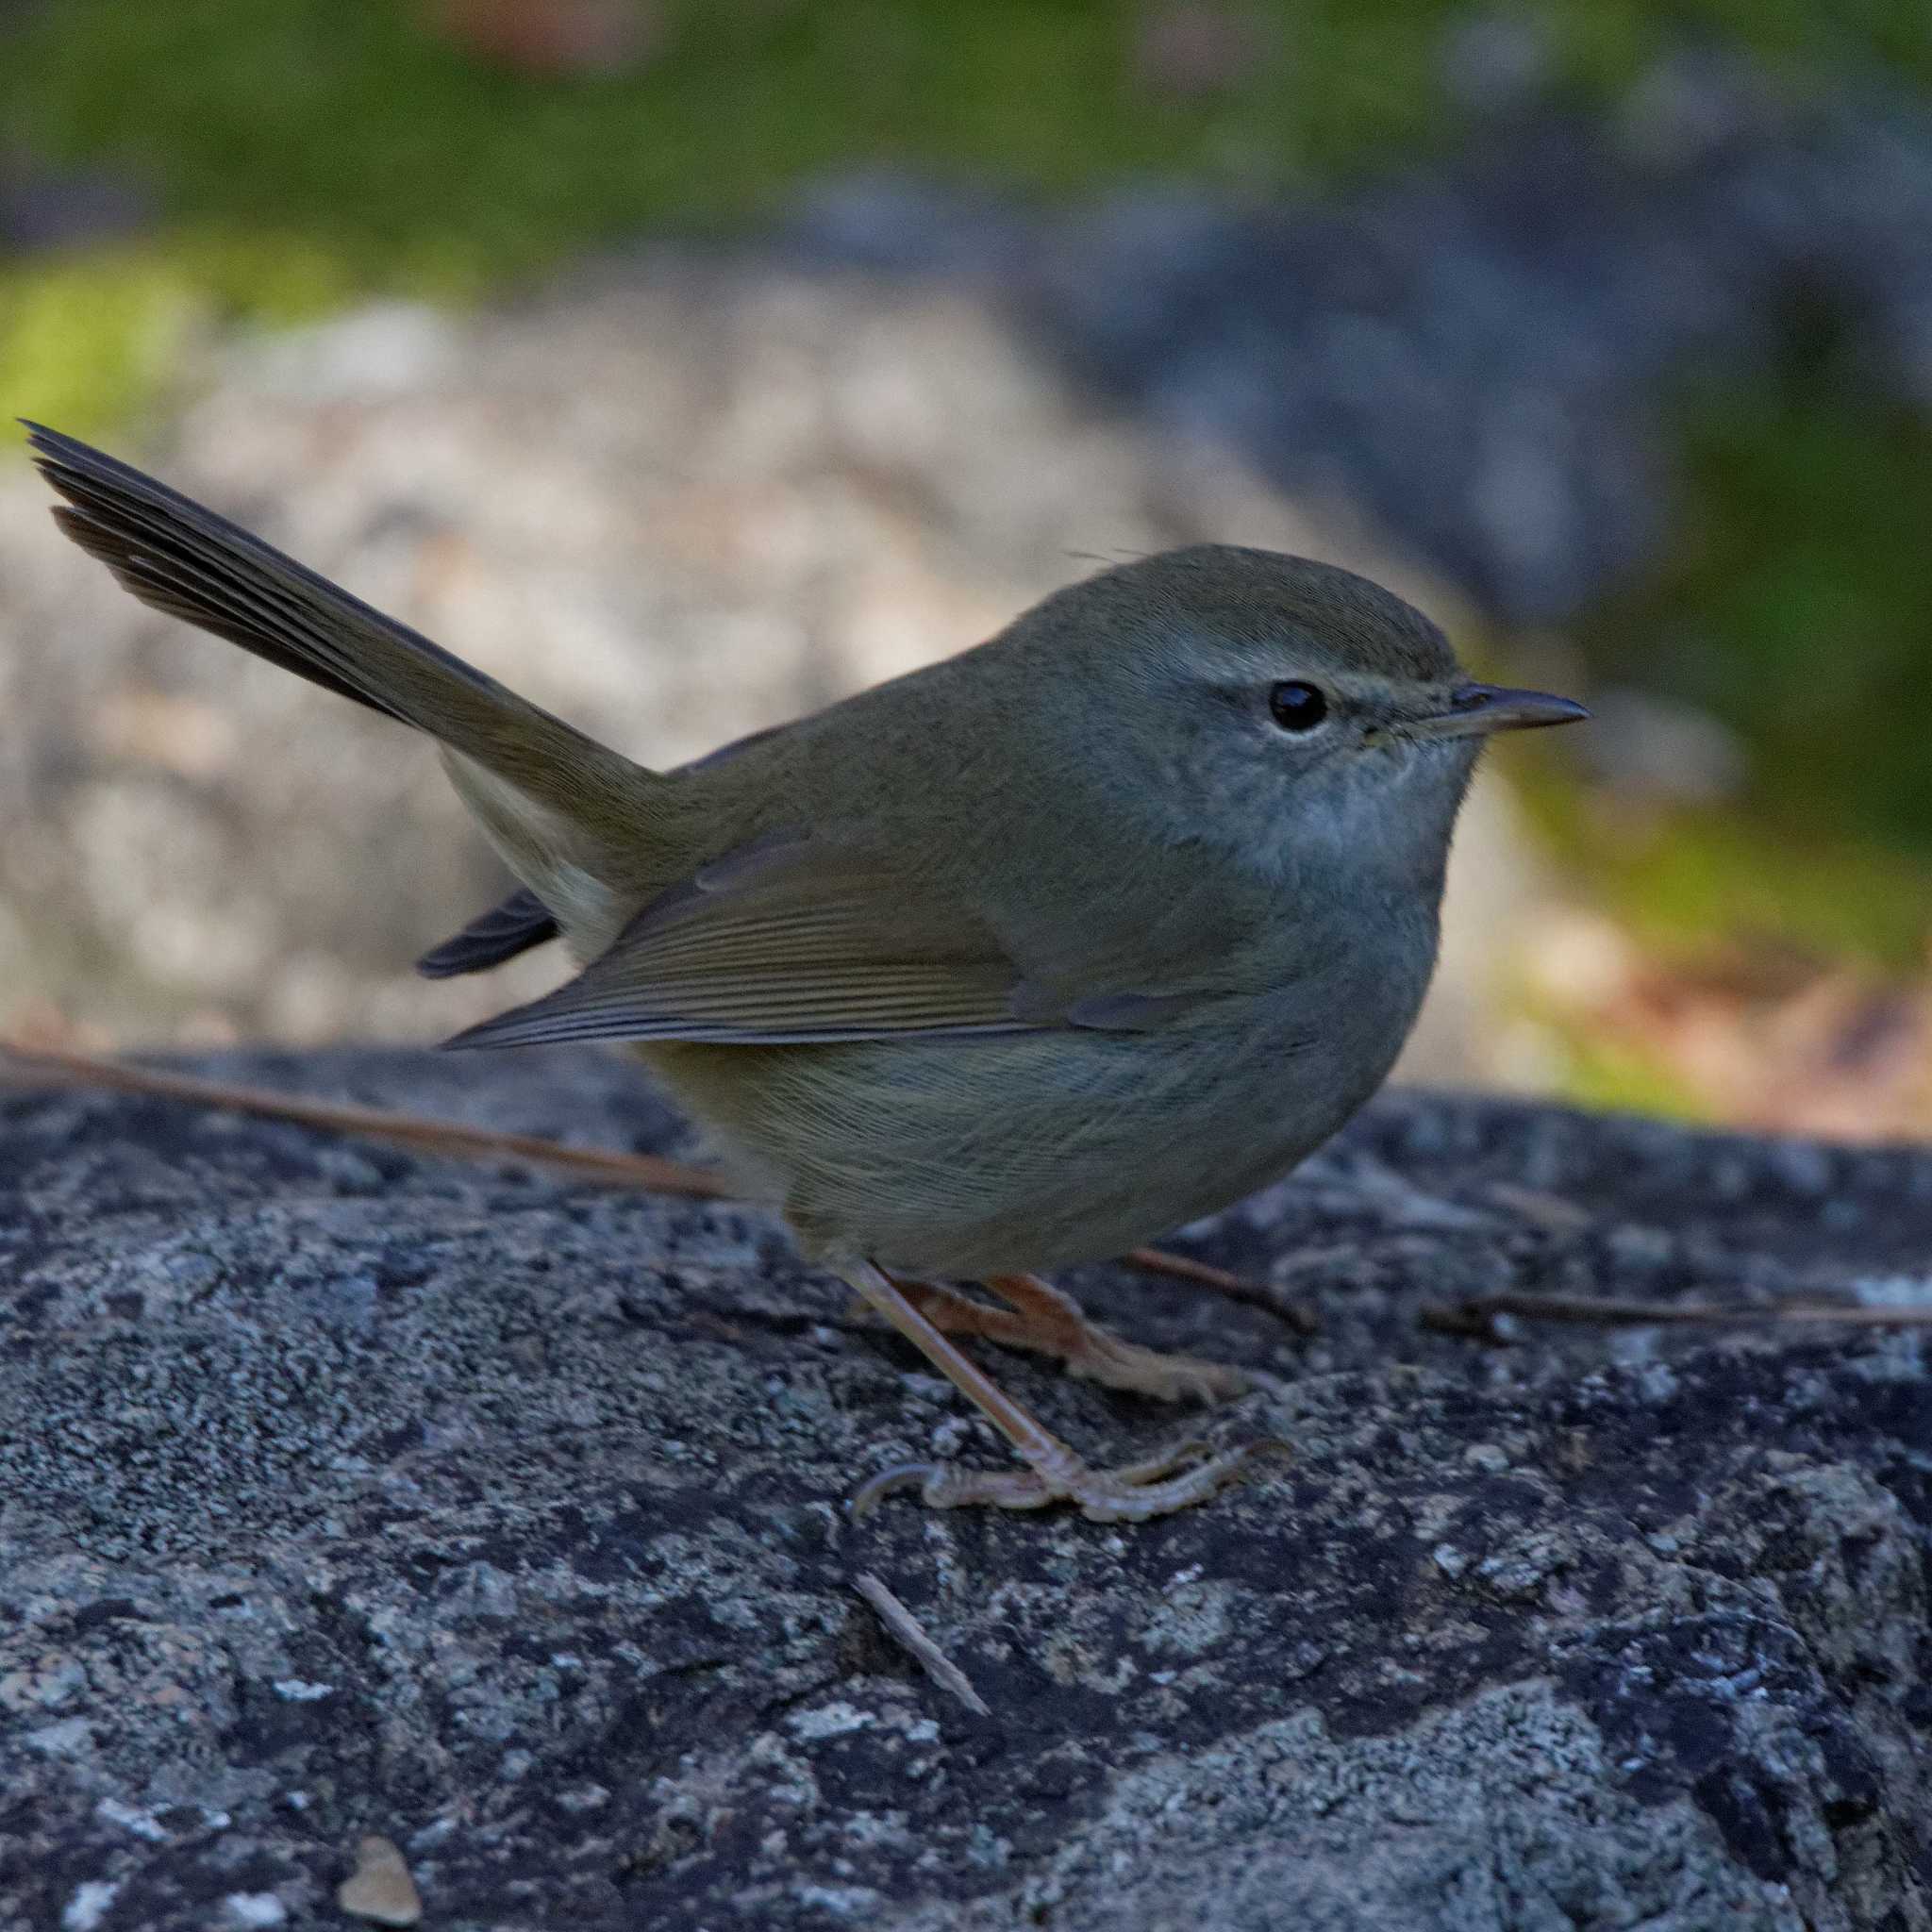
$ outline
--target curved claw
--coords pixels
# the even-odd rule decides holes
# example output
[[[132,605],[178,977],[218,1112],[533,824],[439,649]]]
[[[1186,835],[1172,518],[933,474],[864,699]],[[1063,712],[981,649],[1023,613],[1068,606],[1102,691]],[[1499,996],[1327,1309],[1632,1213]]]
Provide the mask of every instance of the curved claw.
[[[988,1507],[1030,1511],[1063,1502],[1074,1506],[1090,1521],[1108,1523],[1141,1521],[1192,1506],[1247,1474],[1250,1465],[1262,1457],[1289,1453],[1290,1445],[1280,1438],[1268,1438],[1219,1453],[1198,1439],[1177,1443],[1141,1460],[1111,1470],[1096,1470],[1069,1456],[1065,1467],[993,1472],[958,1469],[939,1462],[899,1464],[869,1478],[855,1494],[850,1507],[856,1518],[865,1515],[889,1494],[915,1488],[927,1507]]]
[[[861,1519],[888,1496],[908,1489],[922,1488],[945,1474],[941,1465],[931,1462],[908,1462],[891,1466],[867,1478],[851,1496],[847,1507],[855,1520]]]
[[[1119,1466],[1108,1473],[1116,1480],[1127,1484],[1143,1484],[1173,1474],[1188,1464],[1206,1460],[1213,1454],[1212,1445],[1204,1438],[1194,1437],[1176,1441],[1141,1460]]]

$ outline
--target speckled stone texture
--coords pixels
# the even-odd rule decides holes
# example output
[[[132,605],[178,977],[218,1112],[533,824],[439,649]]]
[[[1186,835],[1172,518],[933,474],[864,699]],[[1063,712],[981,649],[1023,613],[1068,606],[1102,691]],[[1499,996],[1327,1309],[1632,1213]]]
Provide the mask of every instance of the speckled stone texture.
[[[1294,1457],[1209,1507],[1125,1532],[1065,1516],[928,1515],[902,1499],[854,1524],[841,1506],[857,1476],[908,1454],[997,1455],[954,1397],[755,1212],[576,1187],[149,1100],[11,1091],[0,1115],[0,1924],[114,1932],[342,1923],[333,1900],[365,1833],[395,1841],[435,1927],[972,1927],[1823,1932],[1932,1926],[1931,1395],[1917,1338],[1867,1330],[1548,1332],[1489,1347],[1419,1326],[1422,1305],[1502,1287],[1641,1296],[1922,1295],[1932,1238],[1932,1156],[1751,1142],[1493,1102],[1391,1094],[1295,1179],[1186,1240],[1319,1308],[1320,1335],[1178,1284],[1097,1269],[1071,1285],[1128,1334],[1247,1363],[1266,1386],[1205,1424],[1217,1440],[1278,1430]],[[376,1053],[225,1059],[217,1072],[605,1144],[677,1146],[678,1129],[623,1062],[576,1052],[488,1060]],[[1118,1457],[1158,1443],[1177,1419],[1012,1357],[1004,1379],[1091,1453]],[[853,1588],[868,1571],[895,1590],[991,1707],[977,1718],[924,1675]]]

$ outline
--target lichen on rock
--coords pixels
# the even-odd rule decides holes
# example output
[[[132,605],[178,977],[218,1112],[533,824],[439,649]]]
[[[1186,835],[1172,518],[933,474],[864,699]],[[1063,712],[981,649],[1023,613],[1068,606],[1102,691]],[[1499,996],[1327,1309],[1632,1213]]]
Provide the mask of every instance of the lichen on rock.
[[[1206,1507],[1126,1531],[1048,1515],[929,1514],[897,1500],[855,1524],[841,1506],[857,1476],[906,1454],[1000,1452],[891,1336],[850,1320],[841,1285],[801,1267],[780,1226],[743,1208],[616,1193],[141,1098],[14,1091],[0,1108],[0,1920],[196,1929],[277,1906],[291,1924],[327,1916],[367,1835],[393,1841],[435,1926],[1304,1926],[1410,1932],[1925,1926],[1932,1403],[1918,1337],[1866,1330],[1536,1331],[1497,1349],[1424,1328],[1421,1307],[1504,1286],[1650,1299],[1906,1292],[1932,1241],[1932,1158],[1777,1144],[1490,1101],[1390,1093],[1299,1175],[1185,1238],[1194,1251],[1294,1291],[1323,1316],[1317,1337],[1195,1289],[1102,1268],[1071,1282],[1093,1311],[1140,1340],[1242,1361],[1264,1385],[1206,1428],[1287,1435],[1294,1457]],[[234,1076],[611,1145],[681,1147],[680,1127],[623,1062],[575,1050],[480,1063],[376,1051],[227,1058]],[[1117,1457],[1162,1441],[1174,1416],[1014,1357],[1001,1375],[1085,1450]],[[931,1682],[854,1586],[881,1577],[991,1707],[980,1718]]]

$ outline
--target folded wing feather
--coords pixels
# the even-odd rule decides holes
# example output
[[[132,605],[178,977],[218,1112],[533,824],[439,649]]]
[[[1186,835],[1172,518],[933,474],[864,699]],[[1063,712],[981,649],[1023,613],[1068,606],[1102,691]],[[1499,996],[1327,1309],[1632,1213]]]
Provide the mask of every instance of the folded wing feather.
[[[804,836],[749,846],[712,863],[642,909],[608,949],[564,988],[456,1036],[450,1046],[489,1047],[601,1039],[767,1043],[863,1040],[903,1035],[1027,1030],[1042,1021],[1018,1017],[1013,1000],[1023,975],[985,920],[943,888],[910,876],[869,852]]]

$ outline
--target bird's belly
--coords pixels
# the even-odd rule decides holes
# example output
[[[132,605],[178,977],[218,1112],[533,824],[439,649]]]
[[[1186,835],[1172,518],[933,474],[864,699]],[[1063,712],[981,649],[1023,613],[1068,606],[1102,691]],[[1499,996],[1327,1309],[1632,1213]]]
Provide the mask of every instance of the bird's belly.
[[[914,1273],[962,1277],[1046,1269],[1111,1257],[1232,1202],[1284,1173],[1349,1117],[1388,1071],[1413,1012],[1390,1016],[1385,1046],[1297,1039],[1260,1003],[1212,1028],[1123,1036],[1072,1031],[765,1048],[651,1044],[644,1055],[754,1174],[761,1174],[811,1251],[866,1256]]]

